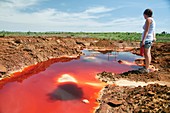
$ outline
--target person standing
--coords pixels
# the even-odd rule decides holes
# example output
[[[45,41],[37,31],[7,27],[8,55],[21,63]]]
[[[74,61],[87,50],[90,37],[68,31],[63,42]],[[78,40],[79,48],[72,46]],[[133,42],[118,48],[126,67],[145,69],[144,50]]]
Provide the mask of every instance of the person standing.
[[[143,14],[143,15],[145,19],[145,23],[143,27],[144,32],[143,30],[140,46],[142,48],[143,46],[144,50],[143,53],[144,51],[145,64],[145,68],[141,71],[149,73],[150,72],[149,67],[149,66],[151,62],[151,50],[152,42],[155,41],[156,41],[155,28],[155,22],[152,16],[153,15],[153,11],[150,9],[146,9]]]

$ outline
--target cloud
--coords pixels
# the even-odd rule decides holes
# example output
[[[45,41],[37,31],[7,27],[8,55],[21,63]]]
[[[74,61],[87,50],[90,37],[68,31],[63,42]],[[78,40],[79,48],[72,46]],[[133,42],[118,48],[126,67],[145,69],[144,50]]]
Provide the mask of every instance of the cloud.
[[[113,10],[113,8],[99,7],[92,7],[88,9],[83,13],[101,13],[108,12]]]
[[[56,9],[50,8],[45,9],[31,12],[28,12],[20,11],[24,9],[30,8],[35,5],[39,4],[42,0],[5,0],[1,1],[0,2],[0,30],[14,30],[29,31],[27,30],[34,31],[92,31],[90,32],[97,31],[122,31],[128,29],[132,31],[137,28],[139,27],[139,23],[141,23],[141,19],[140,17],[134,18],[113,18],[113,20],[109,21],[102,21],[104,22],[99,21],[100,19],[104,17],[106,18],[110,18],[111,12],[117,9],[122,8],[120,7],[115,8],[103,7],[105,6],[93,7],[87,8],[86,10],[79,12],[74,12],[70,13],[61,11]]]
[[[34,5],[35,5],[41,0],[4,0],[0,1],[0,6],[4,8],[8,8],[19,9],[28,7]]]

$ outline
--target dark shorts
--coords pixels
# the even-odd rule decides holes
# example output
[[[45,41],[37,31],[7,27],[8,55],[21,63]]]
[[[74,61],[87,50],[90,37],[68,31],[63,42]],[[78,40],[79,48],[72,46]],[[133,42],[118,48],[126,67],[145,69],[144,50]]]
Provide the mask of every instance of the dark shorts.
[[[152,41],[145,41],[145,43],[144,48],[149,49],[152,45]],[[141,43],[140,44],[141,46]]]

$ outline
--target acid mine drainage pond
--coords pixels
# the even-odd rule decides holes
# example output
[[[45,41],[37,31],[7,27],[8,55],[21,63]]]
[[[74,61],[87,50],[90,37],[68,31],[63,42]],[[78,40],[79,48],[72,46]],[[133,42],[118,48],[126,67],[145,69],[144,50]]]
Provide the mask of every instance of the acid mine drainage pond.
[[[46,69],[41,69],[37,67],[30,70],[28,69],[24,71],[32,71],[30,72],[26,72],[18,73],[18,75],[21,74],[21,76],[14,80],[7,80],[0,84],[0,113],[81,113],[92,113],[99,104],[95,101],[98,97],[99,91],[106,85],[95,78],[96,74],[105,71],[115,73],[119,73],[126,72],[130,70],[136,70],[141,67],[135,65],[131,65],[119,64],[117,60],[124,60],[130,62],[134,62],[135,59],[142,58],[129,52],[112,52],[104,54],[100,52],[89,50],[83,50],[84,55],[80,56],[79,58],[73,59],[61,59],[56,62],[44,67]],[[42,68],[43,66],[38,66]]]

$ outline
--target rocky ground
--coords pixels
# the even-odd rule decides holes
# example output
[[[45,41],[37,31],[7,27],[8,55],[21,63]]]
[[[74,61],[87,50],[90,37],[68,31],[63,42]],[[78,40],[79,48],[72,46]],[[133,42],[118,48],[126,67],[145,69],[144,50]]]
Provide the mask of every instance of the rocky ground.
[[[100,92],[100,96],[97,100],[100,104],[99,108],[96,111],[96,113],[112,113],[119,112],[117,113],[126,112],[130,113],[133,112],[166,112],[166,113],[170,112],[170,85],[167,83],[170,83],[170,43],[154,43],[152,50],[152,65],[159,69],[158,71],[147,74],[143,74],[136,70],[120,74],[115,74],[107,72],[102,72],[97,75],[98,79],[104,82],[114,83],[118,80],[122,79],[139,82],[144,82],[149,83],[147,82],[161,81],[168,84],[164,86],[158,84],[154,84],[143,87],[118,86],[108,85]],[[139,42],[129,42],[108,40],[89,38],[79,38],[81,37],[74,38],[70,37],[42,36],[30,37],[12,36],[7,37],[0,37],[0,82],[5,78],[10,78],[11,74],[15,72],[23,69],[28,66],[43,62],[45,61],[47,65],[46,66],[50,65],[49,59],[64,57],[73,56],[78,56],[82,54],[81,51],[84,48],[97,50],[104,51],[108,50],[119,51],[123,50],[126,51],[131,51],[136,54],[139,54]],[[57,62],[54,59],[53,62]]]
[[[170,87],[158,85],[159,84],[149,84],[149,85],[142,87],[141,86],[132,88],[131,87],[123,86],[114,86],[114,87],[111,85],[106,86],[102,92],[102,97],[99,99],[98,100],[99,103],[101,103],[99,109],[96,110],[96,113],[169,113],[170,111]]]
[[[159,44],[154,44],[152,50],[152,65],[153,65],[158,68],[158,71],[153,72],[149,73],[142,73],[138,70],[135,70],[127,72],[120,74],[114,74],[110,72],[104,72],[97,74],[97,78],[102,81],[108,83],[116,84],[117,82],[116,81],[122,80],[126,80],[131,81],[136,83],[141,82],[147,83],[151,82],[153,83],[147,85],[146,83],[144,87],[138,86],[128,86],[128,83],[124,82],[123,84],[126,86],[117,86],[109,85],[104,88],[103,89],[100,93],[100,97],[99,97],[98,101],[100,104],[99,108],[96,111],[96,113],[139,113],[143,112],[150,113],[170,113],[170,44],[168,43],[157,43]],[[139,50],[135,50],[131,51],[134,53],[139,54]],[[157,84],[157,82],[159,83],[161,84]],[[163,85],[159,85],[162,84],[163,82]]]

